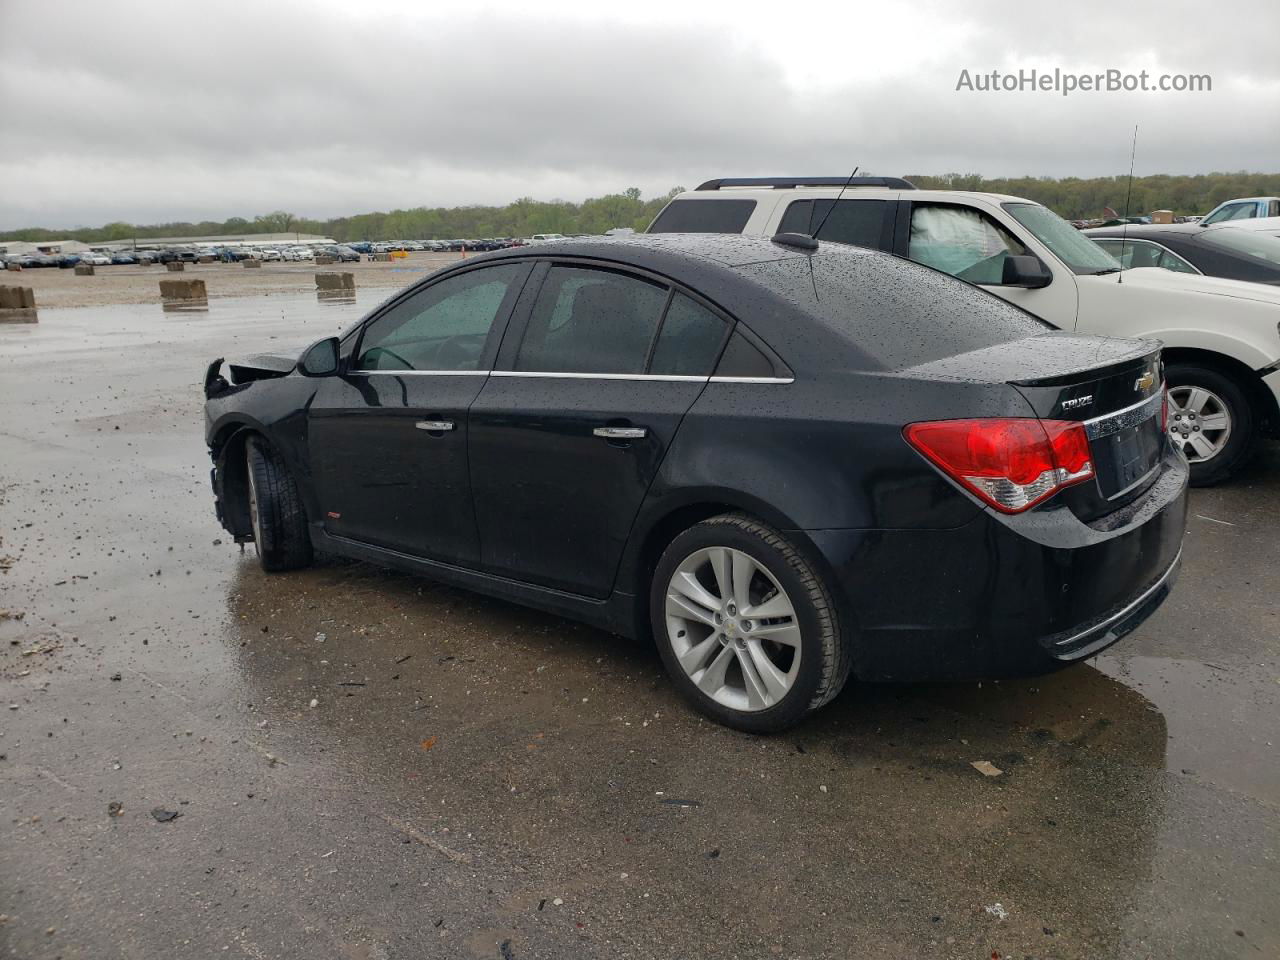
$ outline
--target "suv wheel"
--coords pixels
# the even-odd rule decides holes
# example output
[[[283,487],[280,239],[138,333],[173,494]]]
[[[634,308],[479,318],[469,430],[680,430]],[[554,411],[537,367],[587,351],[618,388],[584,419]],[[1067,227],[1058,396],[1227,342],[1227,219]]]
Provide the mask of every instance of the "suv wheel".
[[[742,515],[724,515],[702,522],[676,537],[661,556],[650,589],[650,612],[656,641],[665,666],[681,693],[699,710],[723,724],[751,732],[766,733],[784,730],[834,698],[848,678],[850,661],[830,593],[820,576],[788,540],[772,528]]]
[[[262,569],[271,573],[301,568],[311,564],[313,554],[304,510],[296,483],[278,454],[264,440],[251,436],[246,443],[249,507],[256,552]]]
[[[1221,482],[1246,464],[1256,448],[1256,428],[1253,411],[1243,390],[1234,380],[1212,367],[1174,363],[1165,369],[1169,395],[1168,431],[1171,442],[1184,453],[1191,465],[1191,485],[1206,486]]]

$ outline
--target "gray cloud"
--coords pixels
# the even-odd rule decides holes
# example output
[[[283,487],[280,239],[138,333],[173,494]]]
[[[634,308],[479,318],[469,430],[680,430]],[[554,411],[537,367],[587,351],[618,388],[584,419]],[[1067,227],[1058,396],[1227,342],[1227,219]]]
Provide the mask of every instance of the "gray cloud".
[[[0,44],[0,228],[39,223],[60,226],[124,219],[138,222],[247,215],[280,205],[315,217],[399,206],[501,202],[523,195],[575,198],[637,184],[648,194],[720,174],[841,173],[856,163],[880,173],[964,171],[998,175],[1102,175],[1127,170],[1131,126],[1140,122],[1139,171],[1174,173],[1276,168],[1280,140],[1280,69],[1269,46],[1280,15],[1272,1],[1239,3],[1212,19],[1172,3],[1099,6],[1096,17],[1058,7],[1011,12],[1007,4],[925,5],[906,30],[860,30],[856,15],[835,26],[818,17],[814,30],[839,29],[841,63],[822,62],[822,83],[795,85],[789,69],[812,51],[733,44],[717,29],[660,22],[615,22],[489,13],[425,21],[405,15],[354,18],[321,6],[186,6],[90,5],[67,17],[39,5],[6,8]],[[1211,94],[979,94],[954,91],[960,69],[985,70],[1032,64],[1080,71],[1106,67],[1213,74]],[[955,36],[955,43],[912,44],[924,29]]]

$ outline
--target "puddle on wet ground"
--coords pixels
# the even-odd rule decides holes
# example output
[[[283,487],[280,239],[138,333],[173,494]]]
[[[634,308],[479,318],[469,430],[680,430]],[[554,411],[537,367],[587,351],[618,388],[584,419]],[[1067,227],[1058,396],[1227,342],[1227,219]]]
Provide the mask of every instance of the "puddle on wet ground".
[[[1280,678],[1247,674],[1228,667],[1196,661],[1142,656],[1110,656],[1097,657],[1096,669],[1138,692],[1163,714],[1169,727],[1165,758],[1170,772],[1199,778],[1271,803],[1280,803]]]

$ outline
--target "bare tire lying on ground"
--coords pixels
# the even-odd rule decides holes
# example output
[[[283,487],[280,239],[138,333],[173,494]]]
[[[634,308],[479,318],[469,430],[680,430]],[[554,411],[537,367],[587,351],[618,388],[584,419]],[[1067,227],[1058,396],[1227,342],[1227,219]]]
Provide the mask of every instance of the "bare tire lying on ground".
[[[697,709],[721,723],[753,733],[777,732],[794,724],[835,697],[847,681],[850,665],[846,639],[842,637],[834,601],[818,573],[785,537],[770,527],[742,515],[724,515],[699,523],[676,537],[660,558],[650,589],[650,616],[660,654],[678,689]]]
[[[246,442],[246,459],[250,514],[256,550],[261,567],[268,572],[286,571],[308,566],[312,561],[313,553],[308,531],[305,512],[297,485],[278,453],[265,441],[255,435]]]
[[[1212,367],[1172,362],[1165,370],[1169,393],[1168,430],[1171,442],[1183,452],[1191,466],[1190,482],[1194,486],[1209,486],[1223,481],[1246,464],[1255,452],[1257,444],[1257,426],[1255,416],[1246,393],[1232,378]]]

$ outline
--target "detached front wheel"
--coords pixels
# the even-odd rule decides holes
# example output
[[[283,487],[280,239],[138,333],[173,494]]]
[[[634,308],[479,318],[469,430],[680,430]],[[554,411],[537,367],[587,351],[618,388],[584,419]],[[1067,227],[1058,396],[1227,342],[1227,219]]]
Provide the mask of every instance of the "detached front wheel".
[[[246,446],[246,466],[248,481],[249,512],[257,555],[262,569],[268,572],[280,572],[308,566],[313,558],[305,512],[296,483],[279,454],[259,436],[249,437]]]
[[[1168,430],[1170,441],[1186,456],[1191,468],[1190,481],[1193,486],[1208,486],[1224,481],[1248,462],[1256,449],[1257,431],[1254,412],[1244,391],[1234,380],[1213,367],[1177,363],[1168,365],[1166,372],[1169,399]]]
[[[725,515],[700,523],[676,537],[659,561],[651,587],[651,618],[660,655],[677,688],[697,709],[721,723],[748,732],[771,733],[790,727],[834,698],[848,679],[850,660],[830,592],[810,563],[776,530],[745,516]]]

